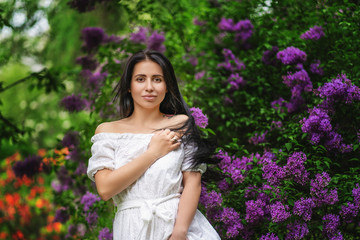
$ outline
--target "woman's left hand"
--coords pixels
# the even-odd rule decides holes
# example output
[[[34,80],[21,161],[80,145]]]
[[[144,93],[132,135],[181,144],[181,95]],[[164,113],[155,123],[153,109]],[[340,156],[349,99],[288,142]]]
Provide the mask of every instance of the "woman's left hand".
[[[173,232],[169,239],[170,240],[188,240],[187,236],[186,238],[186,233],[181,233]]]

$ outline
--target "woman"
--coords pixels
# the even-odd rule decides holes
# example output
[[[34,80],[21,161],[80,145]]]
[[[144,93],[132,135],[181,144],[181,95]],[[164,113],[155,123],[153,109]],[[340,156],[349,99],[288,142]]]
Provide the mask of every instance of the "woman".
[[[95,181],[97,190],[103,200],[113,199],[118,208],[113,225],[114,239],[173,240],[220,239],[216,232],[206,219],[197,209],[201,188],[201,175],[206,169],[204,162],[208,161],[210,154],[214,151],[214,147],[202,139],[188,108],[180,94],[172,65],[161,53],[153,51],[135,53],[128,61],[124,72],[116,88],[116,97],[120,99],[120,110],[121,120],[103,123],[98,126],[92,139],[92,156],[89,160],[88,171],[89,178]]]

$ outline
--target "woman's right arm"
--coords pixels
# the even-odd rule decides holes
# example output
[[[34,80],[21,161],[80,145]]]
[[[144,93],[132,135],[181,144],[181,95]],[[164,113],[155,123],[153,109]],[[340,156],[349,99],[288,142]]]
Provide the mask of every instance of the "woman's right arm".
[[[124,190],[144,174],[145,171],[158,159],[165,155],[169,152],[174,150],[180,146],[180,142],[173,141],[173,137],[177,134],[167,129],[160,131],[156,132],[152,137],[147,151],[142,154],[127,164],[115,170],[103,169],[98,171],[94,176],[97,190],[101,198],[105,201]],[[95,132],[99,134],[99,131]]]

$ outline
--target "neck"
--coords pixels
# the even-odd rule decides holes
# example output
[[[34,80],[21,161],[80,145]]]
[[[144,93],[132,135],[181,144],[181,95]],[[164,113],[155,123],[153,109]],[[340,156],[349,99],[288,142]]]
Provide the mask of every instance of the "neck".
[[[149,127],[149,126],[153,127],[158,125],[161,120],[163,120],[164,116],[165,115],[159,111],[161,110],[157,109],[156,110],[152,109],[141,109],[135,108],[133,113],[132,114],[129,118],[132,122],[134,126],[141,127]]]

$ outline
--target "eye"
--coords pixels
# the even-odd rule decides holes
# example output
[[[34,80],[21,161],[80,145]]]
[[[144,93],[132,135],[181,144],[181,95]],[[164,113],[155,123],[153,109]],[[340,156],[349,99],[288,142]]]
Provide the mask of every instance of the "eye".
[[[145,81],[144,80],[144,78],[143,77],[140,77],[136,78],[136,81],[141,82]]]
[[[157,77],[153,79],[155,82],[161,82],[163,80],[161,78]]]

